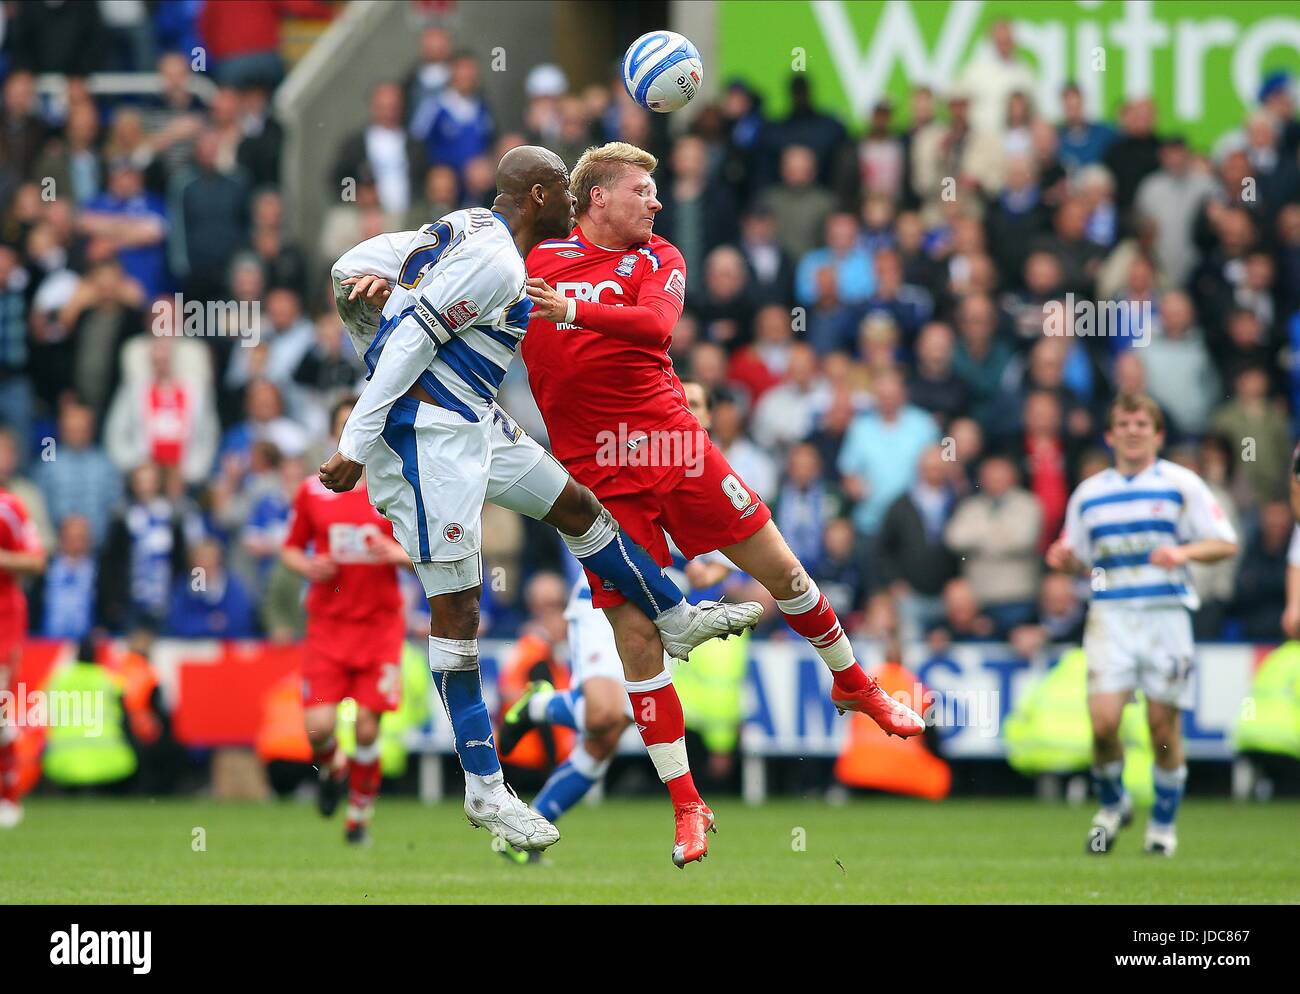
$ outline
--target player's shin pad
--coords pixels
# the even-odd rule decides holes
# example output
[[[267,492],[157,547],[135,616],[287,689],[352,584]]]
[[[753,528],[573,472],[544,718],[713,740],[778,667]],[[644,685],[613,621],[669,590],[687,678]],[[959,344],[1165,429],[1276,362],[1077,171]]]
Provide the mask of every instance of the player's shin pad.
[[[429,656],[435,685],[451,723],[457,755],[466,774],[467,790],[474,792],[473,776],[492,777],[500,774],[500,765],[495,749],[492,726],[483,697],[478,666],[477,640],[458,640],[430,637]]]
[[[462,640],[430,636],[428,653],[430,669],[433,673],[446,672],[460,672],[478,670],[478,639]]]
[[[647,744],[647,750],[661,781],[665,783],[690,772],[684,736],[670,743]]]
[[[684,601],[683,593],[667,576],[646,550],[621,531],[609,510],[603,510],[593,525],[581,536],[561,535],[573,555],[592,573],[611,584],[651,620]]]
[[[643,681],[626,681],[625,686],[632,705],[636,724],[661,781],[667,783],[690,773],[685,740],[684,715],[668,669],[664,669],[660,674]]]

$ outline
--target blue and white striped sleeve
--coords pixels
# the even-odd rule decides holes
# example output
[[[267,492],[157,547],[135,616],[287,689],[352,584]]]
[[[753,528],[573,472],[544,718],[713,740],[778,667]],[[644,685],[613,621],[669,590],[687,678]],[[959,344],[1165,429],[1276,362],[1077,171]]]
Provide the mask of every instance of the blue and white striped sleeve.
[[[1180,487],[1184,497],[1184,510],[1179,527],[1179,541],[1192,542],[1210,539],[1218,539],[1236,544],[1238,540],[1236,533],[1228,517],[1205,482],[1200,477],[1188,471]]]
[[[397,324],[385,343],[368,382],[349,417],[340,438],[339,452],[350,461],[364,463],[368,452],[382,432],[391,405],[411,388],[433,361],[439,345],[447,342],[456,331],[468,329],[482,316],[487,317],[500,310],[516,291],[493,261],[462,252],[440,263],[423,280],[398,313],[387,316]]]
[[[518,299],[523,290],[523,282],[506,273],[492,256],[462,250],[431,270],[416,288],[411,319],[438,345],[446,344],[453,335],[463,333],[476,324],[495,324],[503,310]]]

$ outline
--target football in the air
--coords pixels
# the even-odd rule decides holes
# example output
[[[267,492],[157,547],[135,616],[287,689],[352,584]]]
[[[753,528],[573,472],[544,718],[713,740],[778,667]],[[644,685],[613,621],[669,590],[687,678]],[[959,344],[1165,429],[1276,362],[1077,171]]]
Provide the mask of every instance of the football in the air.
[[[628,94],[641,106],[659,113],[667,113],[681,109],[695,97],[702,83],[703,67],[698,51],[688,39],[678,33],[662,30],[647,33],[636,39],[627,49],[622,62],[623,81]]]

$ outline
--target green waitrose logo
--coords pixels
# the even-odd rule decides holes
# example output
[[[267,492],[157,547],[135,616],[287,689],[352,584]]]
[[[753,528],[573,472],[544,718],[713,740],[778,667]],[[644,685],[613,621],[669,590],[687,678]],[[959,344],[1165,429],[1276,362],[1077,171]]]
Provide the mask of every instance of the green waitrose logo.
[[[1034,101],[1051,119],[1059,116],[1059,89],[1070,79],[1079,83],[1093,115],[1112,121],[1122,100],[1150,94],[1157,101],[1160,131],[1180,130],[1202,149],[1242,122],[1245,111],[1254,105],[1261,81],[1273,70],[1286,69],[1300,76],[1300,7],[1294,3],[1245,0],[1221,3],[1156,0],[1085,0],[1029,3],[992,0],[854,2],[850,0],[720,0],[717,47],[718,81],[741,77],[765,95],[770,111],[781,116],[788,108],[788,79],[798,66],[812,79],[816,104],[860,125],[881,96],[891,97],[904,118],[909,88],[925,82],[941,93],[955,81],[986,39],[988,26],[1000,16],[1013,21],[1019,53],[1036,68],[1040,85]]]

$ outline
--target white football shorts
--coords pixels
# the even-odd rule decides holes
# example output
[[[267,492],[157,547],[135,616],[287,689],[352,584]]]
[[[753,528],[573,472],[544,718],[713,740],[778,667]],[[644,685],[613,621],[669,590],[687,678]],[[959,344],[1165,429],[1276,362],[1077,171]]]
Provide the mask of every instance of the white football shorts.
[[[367,486],[371,504],[393,524],[395,536],[412,560],[428,597],[472,588],[481,582],[481,513],[485,500],[538,520],[547,515],[568,481],[568,472],[495,404],[491,416],[476,424],[445,408],[403,396],[391,408],[383,431],[366,456]]]
[[[1094,604],[1089,609],[1082,645],[1087,659],[1088,694],[1142,690],[1148,699],[1187,708],[1194,705],[1192,675],[1196,665],[1190,613],[1182,606],[1172,605],[1137,608],[1127,608],[1109,604],[1100,607]]]
[[[565,617],[568,623],[568,647],[572,685],[579,685],[590,677],[604,677],[622,684],[625,679],[612,628],[603,610],[593,607],[590,591],[586,583],[581,581],[575,585],[565,612]]]

